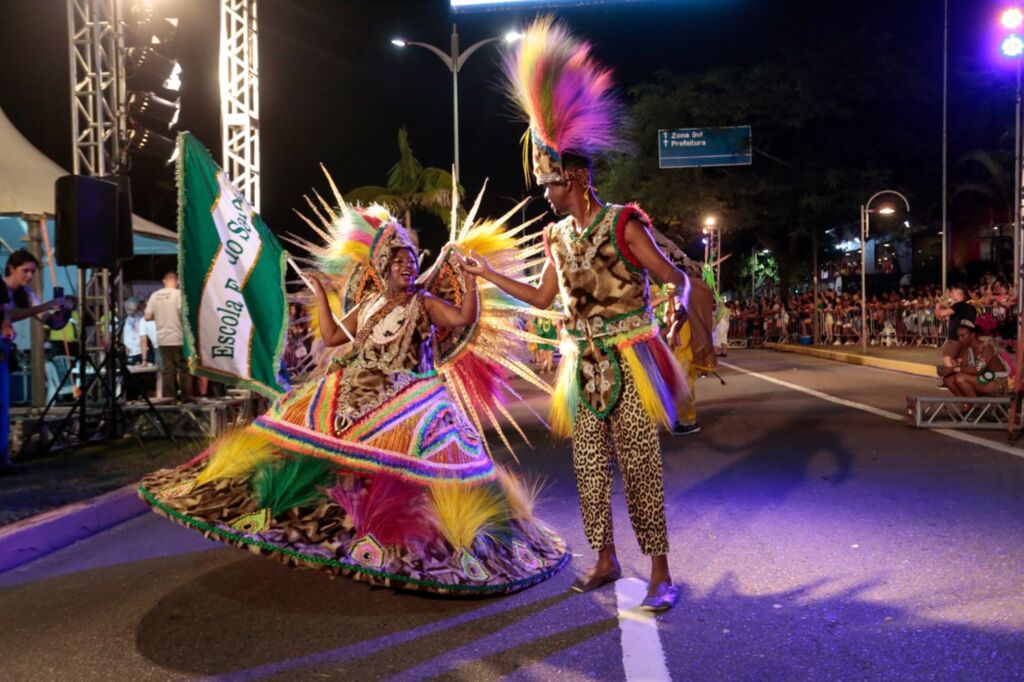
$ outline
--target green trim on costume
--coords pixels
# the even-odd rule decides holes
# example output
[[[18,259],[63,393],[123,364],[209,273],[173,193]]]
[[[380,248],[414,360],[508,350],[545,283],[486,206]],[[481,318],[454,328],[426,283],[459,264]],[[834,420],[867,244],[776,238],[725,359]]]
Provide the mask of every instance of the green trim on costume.
[[[585,383],[582,376],[582,368],[583,358],[582,353],[577,360],[577,372],[576,376],[579,388],[579,399],[592,414],[602,421],[608,417],[616,406],[621,393],[622,383],[621,367],[615,352],[617,348],[613,346],[609,347],[603,340],[594,339],[594,343],[605,352],[614,371],[615,377],[606,409],[602,411],[595,408],[585,396]]]
[[[603,219],[609,209],[610,204],[606,204],[581,235],[577,233],[575,229],[570,232],[570,237],[573,242],[588,238],[593,230]]]
[[[500,585],[472,585],[450,584],[429,580],[422,580],[375,570],[322,556],[305,554],[224,529],[186,515],[160,502],[143,484],[139,484],[138,492],[147,502],[170,518],[185,525],[251,546],[258,547],[267,551],[285,555],[304,562],[337,568],[374,577],[424,588],[430,588],[442,591],[461,592],[481,594],[510,591],[541,582],[560,570],[568,563],[569,553],[565,552],[559,561],[538,574]]]

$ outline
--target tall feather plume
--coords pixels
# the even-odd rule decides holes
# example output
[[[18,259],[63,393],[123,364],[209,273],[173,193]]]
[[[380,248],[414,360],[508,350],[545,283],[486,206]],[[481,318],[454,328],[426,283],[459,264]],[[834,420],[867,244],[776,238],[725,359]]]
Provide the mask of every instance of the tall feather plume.
[[[386,208],[376,204],[359,210],[354,206],[344,201],[332,177],[321,164],[337,206],[333,208],[318,191],[312,189],[313,197],[303,196],[314,220],[296,209],[295,213],[324,241],[322,245],[308,244],[311,258],[321,272],[333,275],[346,275],[350,273],[353,265],[366,265],[369,261],[371,244],[378,228],[363,216],[375,217],[387,214]]]
[[[533,132],[542,143],[559,153],[570,151],[591,159],[609,152],[623,149],[623,141],[618,134],[623,114],[622,107],[614,97],[612,72],[600,65],[592,55],[590,43],[574,37],[566,26],[549,15],[540,17],[523,31],[523,36],[505,56],[502,65],[510,98],[517,103]]]

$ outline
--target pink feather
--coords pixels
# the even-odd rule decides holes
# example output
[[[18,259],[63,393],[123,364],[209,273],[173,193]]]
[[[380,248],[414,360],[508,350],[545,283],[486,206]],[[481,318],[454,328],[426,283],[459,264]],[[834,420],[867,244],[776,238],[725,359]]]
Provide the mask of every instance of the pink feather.
[[[408,483],[398,477],[377,473],[370,481],[369,486],[360,486],[353,490],[347,490],[340,486],[331,487],[328,492],[353,520],[357,538],[372,534],[384,546],[396,545],[405,547],[426,544],[437,538],[437,531],[428,512],[428,501],[422,488]]]

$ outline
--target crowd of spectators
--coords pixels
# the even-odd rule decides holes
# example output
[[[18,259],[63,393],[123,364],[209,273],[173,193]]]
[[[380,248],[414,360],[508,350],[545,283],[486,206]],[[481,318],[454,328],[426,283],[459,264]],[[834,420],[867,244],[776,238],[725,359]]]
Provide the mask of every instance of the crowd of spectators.
[[[786,298],[776,295],[734,300],[727,303],[731,318],[729,336],[763,341],[810,342],[817,315],[819,343],[830,345],[856,345],[861,343],[861,298],[859,293],[838,292],[826,289],[819,292],[817,303],[812,292],[795,293]],[[938,285],[903,286],[887,293],[870,295],[867,301],[867,332],[869,345],[941,347],[946,338],[948,321],[936,312],[951,301],[951,291],[943,292]],[[976,309],[979,333],[1006,341],[1016,337],[1016,294],[1010,284],[988,273],[978,284],[966,287],[966,301]]]

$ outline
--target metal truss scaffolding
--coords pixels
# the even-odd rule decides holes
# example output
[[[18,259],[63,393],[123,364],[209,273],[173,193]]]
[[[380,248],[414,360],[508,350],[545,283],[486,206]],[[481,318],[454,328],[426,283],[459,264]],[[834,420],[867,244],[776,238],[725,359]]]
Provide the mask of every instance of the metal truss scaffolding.
[[[71,92],[71,119],[73,147],[72,173],[100,177],[117,174],[122,168],[126,122],[124,105],[126,93],[124,37],[118,0],[67,0]],[[82,331],[82,340],[88,352],[96,352],[106,345],[101,322],[110,320],[110,310],[112,277],[106,270],[92,270],[87,284],[80,269],[78,290],[83,322],[90,319],[95,324]]]
[[[221,0],[220,77],[221,99],[221,117],[224,171],[258,212],[260,205],[260,177],[257,12],[257,0]]]

